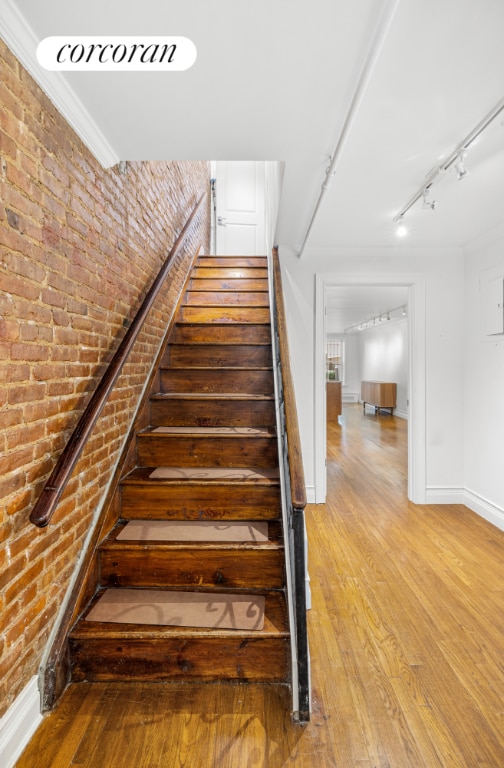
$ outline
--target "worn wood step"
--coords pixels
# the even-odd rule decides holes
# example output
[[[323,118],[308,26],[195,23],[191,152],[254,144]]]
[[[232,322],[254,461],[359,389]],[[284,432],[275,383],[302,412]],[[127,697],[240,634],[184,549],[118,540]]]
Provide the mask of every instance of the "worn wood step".
[[[253,368],[266,368],[272,366],[272,353],[270,345],[254,344],[228,344],[224,343],[212,344],[205,343],[197,344],[174,344],[170,343],[167,348],[162,363],[163,367],[168,366],[172,368],[204,367],[248,369]]]
[[[215,278],[191,278],[188,283],[188,289],[192,291],[250,291],[248,292],[261,291],[268,292],[269,288],[268,280],[263,278],[254,278],[250,279],[240,278],[225,278],[221,279]]]
[[[196,265],[191,274],[191,278],[231,279],[229,278],[250,279],[258,278],[263,279],[268,279],[268,268],[254,267],[211,266],[205,267]]]
[[[208,543],[232,543],[236,544],[278,542],[282,540],[280,521],[272,521],[230,520],[226,521],[176,520],[140,520],[120,521],[107,538],[119,542],[153,542],[176,543],[188,542],[193,545],[197,542]]]
[[[195,543],[127,542],[108,539],[100,545],[100,582],[102,586],[146,588],[187,588],[264,590],[269,589],[282,589],[284,581],[284,558],[282,546],[277,542],[253,543]]]
[[[253,427],[275,426],[276,419],[274,395],[239,395],[232,393],[223,394],[210,393],[192,394],[182,393],[158,394],[150,398],[150,421],[152,426],[170,426]]]
[[[204,470],[172,467],[168,477],[152,478],[155,467],[135,468],[121,482],[121,518],[127,519],[238,520],[274,520],[279,518],[281,513],[281,501],[278,470],[227,470],[208,468]]]
[[[219,467],[274,467],[278,465],[278,455],[275,429],[208,427],[157,427],[147,429],[137,435],[137,462],[139,466]]]
[[[72,672],[74,681],[159,680],[228,680],[266,682],[284,682],[289,680],[289,638],[286,603],[282,592],[267,592],[265,596],[265,617],[263,630],[213,629],[89,622],[84,618],[78,621],[68,640],[73,662]],[[99,592],[92,605],[99,599]]]
[[[177,315],[177,323],[234,323],[270,324],[270,317],[269,308],[263,307],[243,307],[229,306],[213,307],[187,306],[183,305],[180,309]]]
[[[269,296],[267,292],[235,291],[201,291],[188,290],[184,297],[183,306],[218,307],[236,306],[245,307],[269,307]]]
[[[262,345],[271,346],[271,331],[270,326],[249,324],[245,325],[217,324],[197,324],[189,325],[176,323],[171,333],[169,341],[173,344],[197,344]]]
[[[231,267],[235,268],[242,267],[254,267],[267,268],[267,256],[223,256],[217,255],[213,256],[203,255],[197,258],[196,266],[221,267]]]
[[[213,367],[165,368],[160,368],[160,393],[216,393],[258,395],[269,395],[274,393],[274,380],[272,368],[247,368],[223,367],[217,368]]]

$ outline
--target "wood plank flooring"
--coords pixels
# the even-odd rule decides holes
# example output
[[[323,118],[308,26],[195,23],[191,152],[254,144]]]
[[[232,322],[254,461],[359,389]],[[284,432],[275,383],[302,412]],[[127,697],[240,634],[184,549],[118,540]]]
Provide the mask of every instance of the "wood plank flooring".
[[[298,768],[502,768],[504,761],[504,534],[461,505],[415,506],[406,500],[406,421],[387,415],[363,415],[359,405],[345,405],[342,422],[329,425],[328,475],[329,503],[307,507],[312,604],[309,619],[313,691],[313,718],[307,727],[294,726],[288,714],[289,696],[281,685],[75,684],[68,689],[59,707],[46,717],[16,768],[183,768],[282,768],[293,764]]]

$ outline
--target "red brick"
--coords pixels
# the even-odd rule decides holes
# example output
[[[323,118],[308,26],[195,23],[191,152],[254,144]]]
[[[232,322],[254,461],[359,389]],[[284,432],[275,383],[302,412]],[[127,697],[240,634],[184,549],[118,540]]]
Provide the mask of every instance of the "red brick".
[[[12,644],[1,664],[0,696],[14,696],[36,671],[44,644],[68,584],[95,508],[99,505],[144,385],[144,378],[155,356],[177,293],[190,247],[175,260],[170,284],[163,291],[132,354],[76,468],[53,518],[53,527],[38,533],[29,527],[28,514],[44,479],[48,476],[69,435],[139,305],[171,247],[174,231],[179,231],[195,199],[208,185],[208,167],[202,163],[132,163],[126,180],[115,169],[103,170],[49,101],[4,45],[0,43],[3,68],[0,93],[5,109],[0,116],[2,155],[2,191],[0,236],[4,269],[0,271],[0,366],[2,421],[0,440],[0,496],[5,498],[6,521],[0,528],[0,540],[11,544],[15,564],[6,565],[9,595],[17,610],[5,615],[5,591],[0,594],[0,619],[8,618],[7,639]],[[208,211],[197,232],[208,250],[209,225]],[[20,567],[22,553],[27,546],[30,555]],[[45,567],[34,584],[36,566]],[[7,701],[0,698],[0,717]]]

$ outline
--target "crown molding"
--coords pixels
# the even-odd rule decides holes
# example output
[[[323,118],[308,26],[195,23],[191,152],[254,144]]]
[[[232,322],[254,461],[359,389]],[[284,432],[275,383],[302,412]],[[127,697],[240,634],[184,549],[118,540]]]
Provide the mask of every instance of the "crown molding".
[[[61,72],[44,70],[39,64],[36,57],[36,51],[39,41],[23,15],[11,0],[0,0],[0,35],[13,53],[46,94],[59,111],[104,168],[108,168],[116,164],[120,159],[117,153],[91,115],[77,96]]]

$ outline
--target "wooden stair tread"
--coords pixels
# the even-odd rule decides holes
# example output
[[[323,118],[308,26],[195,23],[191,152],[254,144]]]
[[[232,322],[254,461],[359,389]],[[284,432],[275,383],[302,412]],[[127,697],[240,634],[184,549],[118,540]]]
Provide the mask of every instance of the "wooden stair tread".
[[[260,630],[217,629],[198,627],[189,627],[142,624],[119,624],[107,622],[94,622],[86,621],[85,616],[97,602],[105,590],[100,590],[91,603],[82,618],[78,620],[71,632],[70,637],[73,641],[77,640],[84,641],[88,639],[104,638],[120,640],[151,639],[160,640],[172,638],[178,638],[203,637],[216,639],[225,637],[232,638],[238,636],[244,638],[270,637],[274,638],[289,637],[287,615],[285,600],[281,592],[269,592],[264,594],[265,600],[264,627]],[[250,594],[250,591],[243,590],[243,594]],[[139,594],[144,590],[138,589]]]
[[[263,628],[265,599],[263,595],[256,594],[221,592],[203,592],[154,588],[141,589],[129,588],[116,589],[112,587],[105,590],[84,618],[85,620],[102,623],[147,625],[213,629],[226,629],[236,631],[259,631]]]
[[[111,552],[116,551],[121,551],[136,550],[140,546],[143,552],[156,551],[156,552],[185,551],[193,550],[202,551],[227,551],[231,550],[236,551],[254,550],[255,551],[284,549],[281,543],[269,541],[261,542],[253,542],[249,541],[237,542],[195,541],[196,542],[182,541],[165,542],[152,540],[119,540],[108,538],[103,541],[100,545],[100,550]]]
[[[188,285],[188,290],[193,291],[206,291],[213,290],[221,292],[243,292],[256,292],[269,292],[268,280],[264,278],[191,278]]]
[[[146,436],[150,437],[154,435],[157,437],[179,435],[191,437],[209,437],[217,439],[221,438],[241,439],[248,438],[253,439],[272,438],[276,438],[276,429],[267,427],[263,428],[259,427],[235,427],[221,426],[217,427],[207,426],[161,426],[157,427],[149,427],[137,434],[139,438]]]
[[[115,552],[126,552],[136,550],[141,547],[142,552],[147,554],[150,552],[165,553],[182,551],[186,552],[193,551],[209,552],[250,551],[263,551],[284,549],[279,542],[224,542],[220,543],[216,542],[207,542],[197,541],[192,543],[187,541],[179,542],[141,541],[117,541],[106,539],[100,545],[100,550],[112,553]]]
[[[263,371],[272,372],[273,368],[269,365],[223,365],[218,367],[207,365],[189,365],[179,366],[175,369],[177,373],[185,371],[217,371],[220,373],[226,373],[226,371],[233,373],[236,371]],[[159,365],[159,371],[171,372],[174,370],[173,366],[165,365]],[[204,346],[208,346],[206,343]]]
[[[203,469],[197,469],[173,467],[137,467],[125,476],[122,480],[122,484],[179,484],[210,485],[221,484],[233,486],[238,485],[252,486],[256,485],[279,486],[279,473],[278,469],[259,468],[255,469],[225,469],[208,467]],[[161,469],[172,473],[172,477],[152,477],[152,473]]]
[[[267,267],[267,255],[242,256],[236,255],[202,255],[198,257],[196,266],[228,266],[231,261],[234,267],[254,266]]]
[[[274,400],[274,394],[258,395],[253,393],[221,392],[162,392],[151,396],[150,399],[154,401],[160,400],[161,401],[170,399],[195,400],[222,400],[226,401],[231,400],[242,401],[240,400],[253,401],[269,401]]]
[[[281,532],[278,522],[244,520],[211,521],[195,520],[159,520],[138,518],[132,521],[122,521],[117,524],[100,546],[109,546],[118,544],[145,544],[158,543],[181,546],[205,544],[211,547],[215,545],[236,546],[274,543],[277,544],[281,539]]]

